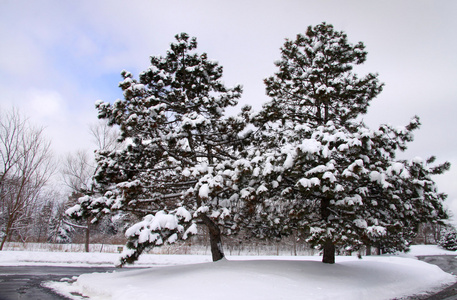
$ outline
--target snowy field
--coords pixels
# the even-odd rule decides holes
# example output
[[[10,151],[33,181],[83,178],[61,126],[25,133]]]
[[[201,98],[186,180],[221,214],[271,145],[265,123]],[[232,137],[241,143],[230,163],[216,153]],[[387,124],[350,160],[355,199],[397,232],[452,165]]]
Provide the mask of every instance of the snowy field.
[[[438,290],[456,281],[454,276],[444,272],[437,267],[417,260],[411,255],[456,255],[456,253],[440,249],[435,246],[415,246],[408,255],[386,256],[357,257],[338,256],[334,265],[321,264],[319,256],[229,256],[227,260],[211,263],[209,256],[193,255],[143,255],[137,265],[148,269],[122,271],[123,272],[85,274],[71,280],[46,283],[52,288],[72,299],[83,299],[78,294],[94,299],[159,299],[163,300],[172,299],[254,299],[391,299]],[[119,254],[101,253],[68,253],[17,251],[1,251],[0,256],[0,266],[12,265],[111,266],[117,261]]]

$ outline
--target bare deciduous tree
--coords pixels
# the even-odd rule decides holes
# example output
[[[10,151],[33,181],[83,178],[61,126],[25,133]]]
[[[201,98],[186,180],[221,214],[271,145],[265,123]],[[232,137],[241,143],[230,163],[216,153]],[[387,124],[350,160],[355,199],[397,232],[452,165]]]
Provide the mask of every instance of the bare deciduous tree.
[[[66,186],[70,188],[72,192],[79,192],[82,190],[89,190],[89,181],[93,173],[95,168],[93,162],[86,150],[79,150],[74,153],[71,153],[66,156],[63,162],[62,173],[62,179]]]
[[[24,224],[24,220],[31,216],[29,213],[41,190],[55,170],[50,150],[50,142],[46,140],[43,134],[43,128],[33,127],[26,118],[20,115],[17,110],[13,109],[8,112],[4,112],[0,114],[0,223],[1,237],[0,250],[2,250],[5,243],[19,224]]]
[[[100,120],[100,122],[89,125],[89,129],[92,136],[93,141],[95,145],[97,150],[105,150],[110,151],[119,149],[123,144],[118,141],[119,135],[119,131],[117,127],[109,126],[107,120]]]
[[[71,192],[69,203],[74,205],[77,199],[77,195],[82,195],[86,192],[91,190],[91,183],[92,177],[96,171],[94,159],[90,156],[86,150],[79,150],[73,153],[68,154],[65,158],[61,172],[64,183],[70,188]],[[106,121],[100,121],[100,122],[89,125],[89,130],[92,136],[93,142],[97,150],[103,150],[112,151],[121,148],[123,144],[118,142],[119,132],[115,127],[109,127]],[[83,228],[86,230],[85,245],[86,252],[89,252],[89,244],[91,224],[89,218],[84,225],[71,223],[64,221],[68,225],[78,228]]]
[[[66,156],[63,163],[62,172],[62,177],[65,184],[74,192],[78,193],[90,190],[90,180],[95,171],[95,163],[93,159],[86,150],[79,150],[74,153],[71,153]],[[119,133],[116,128],[108,126],[106,121],[100,121],[100,122],[89,125],[89,130],[92,136],[92,139],[97,150],[105,150],[110,151],[118,149],[123,146],[118,141]]]

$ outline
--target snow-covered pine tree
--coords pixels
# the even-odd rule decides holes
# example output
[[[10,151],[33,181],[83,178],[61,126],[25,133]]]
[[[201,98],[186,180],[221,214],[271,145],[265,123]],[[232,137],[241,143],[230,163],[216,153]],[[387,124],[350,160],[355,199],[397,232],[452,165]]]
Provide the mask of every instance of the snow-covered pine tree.
[[[65,244],[66,243],[71,243],[72,239],[72,235],[74,234],[75,229],[71,226],[63,222],[63,219],[57,216],[52,219],[49,225],[49,231],[48,236],[47,238],[48,242]]]
[[[257,236],[279,236],[297,230],[307,236],[307,241],[323,250],[323,263],[334,263],[335,245],[340,249],[355,250],[364,244],[382,243],[384,248],[404,249],[407,245],[411,234],[421,221],[435,222],[446,216],[441,206],[445,196],[438,193],[429,175],[447,169],[449,165],[445,164],[430,168],[413,161],[398,161],[395,156],[397,151],[406,149],[406,143],[412,141],[412,131],[418,128],[420,122],[416,117],[405,128],[393,128],[384,124],[377,130],[372,130],[354,120],[361,114],[365,113],[370,101],[382,90],[382,85],[372,73],[361,79],[350,72],[354,64],[362,63],[366,56],[363,44],[350,45],[344,33],[334,31],[332,26],[324,23],[313,27],[309,27],[306,35],[298,35],[297,41],[287,41],[282,49],[282,58],[277,64],[279,71],[272,77],[266,80],[267,92],[272,98],[251,121],[259,128],[253,142],[254,147],[246,154],[245,170],[249,171],[248,181],[241,193],[247,209],[251,212],[251,221]]]
[[[443,248],[447,250],[453,251],[457,251],[457,232],[455,228],[451,226],[449,226],[443,233],[441,239],[438,241],[438,245]]]
[[[383,86],[377,78],[377,74],[369,74],[362,78],[351,72],[354,66],[364,63],[367,55],[364,44],[360,42],[355,45],[348,42],[347,35],[343,32],[335,31],[332,25],[323,23],[314,27],[309,26],[305,35],[299,33],[295,40],[287,40],[281,50],[281,59],[275,63],[279,70],[271,77],[265,79],[266,91],[272,100],[264,105],[261,115],[267,119],[281,119],[284,115],[289,120],[301,123],[305,121],[311,125],[322,125],[330,121],[336,124],[342,124],[367,112],[369,102],[381,92]]]
[[[374,185],[368,186],[370,193],[367,198],[369,207],[368,213],[374,222],[383,227],[383,234],[371,234],[367,235],[366,245],[372,245],[378,248],[380,253],[390,253],[407,250],[411,242],[415,237],[421,224],[430,223],[444,225],[443,221],[449,216],[442,205],[447,195],[439,193],[436,185],[431,176],[442,174],[450,168],[450,164],[446,162],[442,164],[435,165],[435,157],[430,157],[427,161],[417,157],[410,160],[399,160],[391,159],[386,161],[385,167],[376,169],[370,173],[370,179]],[[402,134],[406,131],[401,132],[391,129],[387,137],[395,136],[395,134]]]
[[[245,119],[241,117],[223,118],[226,107],[236,105],[242,91],[241,86],[227,88],[221,81],[223,70],[216,61],[209,60],[206,53],[196,54],[197,40],[183,33],[176,36],[176,42],[172,43],[165,56],[152,56],[150,67],[139,75],[139,80],[134,79],[132,74],[126,71],[121,72],[124,79],[120,84],[125,100],[117,100],[112,104],[100,101],[96,103],[100,118],[108,120],[110,125],[120,127],[122,141],[126,143],[126,148],[118,151],[97,151],[96,156],[98,170],[94,178],[94,194],[89,194],[82,198],[73,215],[78,216],[90,215],[95,218],[99,215],[120,211],[132,214],[143,220],[126,230],[129,241],[122,263],[134,262],[146,248],[174,242],[196,232],[196,223],[203,223],[209,230],[213,260],[219,260],[224,256],[221,244],[221,234],[237,231],[235,210],[237,198],[231,196],[237,174],[233,162],[237,157],[237,150],[242,146],[244,138],[241,134],[245,127]]]

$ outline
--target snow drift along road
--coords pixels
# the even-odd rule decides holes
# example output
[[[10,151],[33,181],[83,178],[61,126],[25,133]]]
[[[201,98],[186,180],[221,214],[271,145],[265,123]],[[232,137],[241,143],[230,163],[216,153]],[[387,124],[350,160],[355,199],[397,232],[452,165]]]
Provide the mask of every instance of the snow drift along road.
[[[67,295],[71,292],[81,293],[93,299],[159,299],[163,300],[174,299],[216,299],[220,300],[247,299],[251,300],[306,299],[390,299],[432,290],[455,282],[455,277],[442,271],[437,267],[411,258],[391,257],[367,257],[360,260],[355,257],[338,257],[335,265],[322,264],[318,261],[319,257],[307,257],[308,260],[267,260],[223,261],[212,263],[205,263],[109,273],[82,274],[74,284],[62,282],[49,285]]]

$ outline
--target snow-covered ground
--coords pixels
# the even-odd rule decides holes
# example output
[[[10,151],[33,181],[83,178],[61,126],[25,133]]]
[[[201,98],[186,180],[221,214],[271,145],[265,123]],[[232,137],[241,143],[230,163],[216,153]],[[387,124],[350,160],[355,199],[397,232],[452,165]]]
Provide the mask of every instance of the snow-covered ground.
[[[97,266],[112,267],[118,264],[120,254],[112,253],[101,253],[69,252],[15,251],[0,251],[0,266],[62,266],[85,267]],[[140,260],[132,267],[144,267],[167,266],[208,262],[211,262],[211,256],[205,255],[160,255],[147,254],[140,256]]]
[[[436,255],[457,255],[457,251],[452,251],[446,250],[435,245],[413,245],[406,255],[412,256],[415,257],[419,256]],[[400,254],[403,255],[405,254]]]
[[[456,255],[456,253],[440,249],[435,246],[416,246],[406,255],[391,256],[351,257],[343,256],[337,257],[335,265],[322,264],[320,256],[233,256],[223,261],[211,263],[209,256],[191,255],[144,255],[137,265],[152,268],[119,272],[85,274],[78,277],[76,281],[50,282],[48,286],[73,299],[83,299],[74,294],[80,294],[93,299],[202,299],[325,299],[392,299],[437,290],[456,281],[455,277],[434,266],[415,259],[412,255]],[[68,253],[13,251],[1,251],[0,256],[0,265],[55,265],[76,266],[113,265],[118,259],[119,254],[99,253]]]

